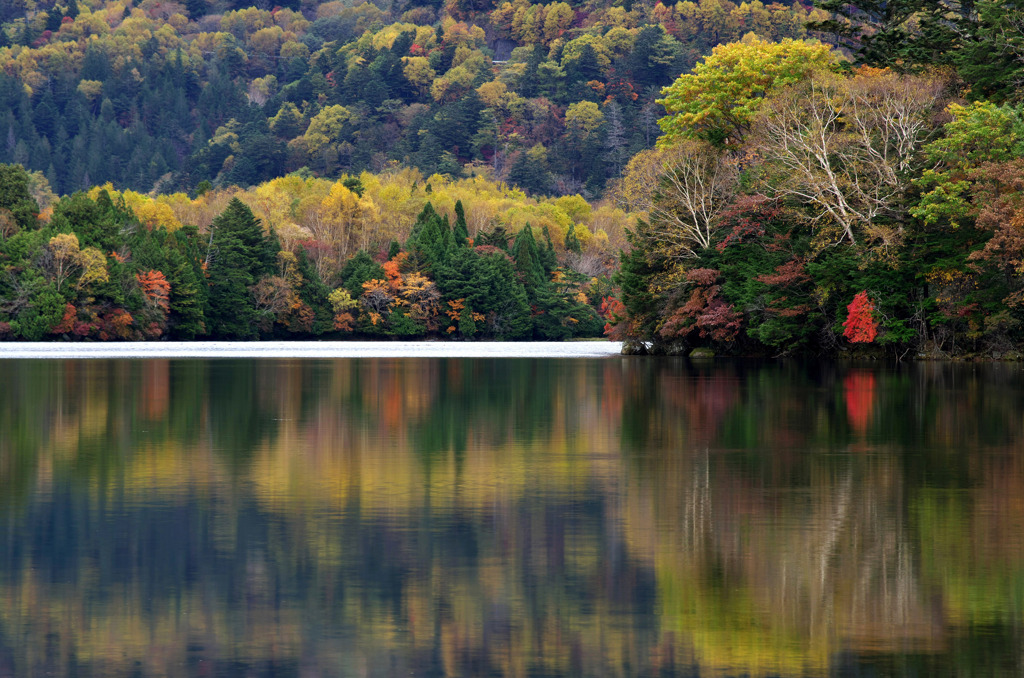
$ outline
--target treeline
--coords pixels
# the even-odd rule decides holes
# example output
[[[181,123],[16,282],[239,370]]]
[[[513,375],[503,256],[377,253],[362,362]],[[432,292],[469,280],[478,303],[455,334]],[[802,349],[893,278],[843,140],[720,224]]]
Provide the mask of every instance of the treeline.
[[[622,256],[619,335],[632,339],[633,350],[682,353],[705,347],[724,354],[832,354],[858,347],[873,354],[1018,356],[1024,337],[1024,171],[1024,109],[1014,86],[1020,64],[1012,61],[1001,71],[982,63],[989,77],[968,83],[956,74],[973,72],[971,58],[987,38],[992,54],[1023,53],[1020,41],[1007,43],[991,22],[1010,24],[1022,18],[1020,10],[1005,16],[992,13],[997,3],[978,3],[976,13],[962,19],[960,37],[935,56],[922,48],[930,34],[891,32],[908,43],[883,41],[885,25],[852,24],[870,13],[848,15],[845,30],[856,50],[854,65],[824,45],[797,41],[769,43],[751,39],[721,47],[663,92],[667,115],[657,149],[643,152],[631,161],[620,188],[622,201],[645,215],[630,235],[633,249]]]
[[[275,337],[458,338],[557,340],[602,334],[604,311],[613,292],[610,276],[614,262],[605,231],[591,232],[585,222],[595,219],[590,206],[577,196],[541,203],[479,179],[448,183],[441,176],[430,177],[438,185],[436,210],[432,183],[418,189],[415,170],[392,177],[345,177],[337,182],[288,176],[249,191],[214,191],[193,200],[183,195],[152,198],[102,187],[64,197],[40,212],[36,195],[46,195],[38,180],[19,166],[0,164],[0,339],[132,340],[213,338],[248,339]],[[477,195],[491,228],[470,227],[474,203],[464,209],[460,194]],[[508,207],[497,216],[487,211],[486,191],[504,195]],[[623,212],[612,209],[614,232],[622,233]],[[394,204],[376,206],[373,195],[382,191]],[[416,203],[420,213],[405,221],[400,214]],[[520,220],[537,215],[537,226]]]
[[[632,155],[654,144],[662,111],[655,101],[659,91],[715,45],[752,33],[770,40],[807,37],[806,22],[829,16],[796,3],[734,3],[728,0],[669,3],[631,2],[623,4],[471,0],[413,0],[403,3],[281,2],[262,8],[243,2],[143,0],[43,0],[6,3],[0,20],[0,160],[41,172],[59,195],[110,182],[122,190],[192,191],[204,180],[216,186],[256,184],[305,167],[320,176],[383,170],[390,161],[459,178],[470,168],[542,195],[599,195]]]

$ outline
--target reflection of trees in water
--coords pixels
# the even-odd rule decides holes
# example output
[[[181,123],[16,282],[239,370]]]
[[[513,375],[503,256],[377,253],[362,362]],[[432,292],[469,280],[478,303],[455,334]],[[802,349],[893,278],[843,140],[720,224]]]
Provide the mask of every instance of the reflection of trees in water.
[[[815,469],[809,486],[779,487],[759,485],[734,473],[720,451],[695,450],[688,463],[678,462],[674,482],[638,479],[627,495],[635,502],[627,508],[631,534],[645,540],[633,543],[635,554],[657,563],[662,625],[693,645],[698,659],[710,665],[760,673],[826,670],[839,647],[875,652],[896,650],[933,651],[942,649],[946,641],[941,609],[921,585],[913,535],[907,532],[904,490],[898,468],[889,460],[866,457],[837,472],[829,467]]]
[[[803,672],[810,664],[824,671],[842,646],[870,653],[947,651],[965,634],[964,619],[950,620],[952,607],[943,591],[951,570],[965,571],[965,561],[946,558],[936,568],[935,535],[923,535],[913,517],[921,513],[921,485],[935,479],[948,487],[973,488],[979,480],[979,469],[999,463],[988,443],[999,444],[1020,434],[1019,386],[1002,380],[1008,397],[985,391],[985,381],[956,366],[876,374],[854,385],[840,369],[813,374],[771,367],[736,378],[737,366],[725,367],[723,381],[708,380],[706,372],[672,364],[626,386],[634,401],[623,404],[624,418],[635,428],[656,427],[658,439],[629,455],[634,475],[628,488],[627,529],[634,552],[656,562],[663,624],[709,664],[754,672]],[[971,498],[965,511],[986,525],[1005,524],[1015,514],[1003,504],[993,512]],[[898,444],[874,442],[898,418]],[[1024,611],[1024,600],[1004,600],[999,609]],[[1006,566],[1020,573],[1024,559],[1020,551]],[[977,420],[991,419],[994,429],[981,433]],[[934,520],[936,533],[948,521]],[[864,394],[874,379],[877,389]],[[1024,478],[1024,469],[1008,477]]]
[[[1007,628],[1024,608],[1016,582],[1024,562],[1021,389],[1013,380],[952,366],[881,370],[618,359],[578,363],[550,361],[206,361],[0,364],[0,472],[9,505],[19,506],[0,529],[7,548],[0,559],[0,660],[66,672],[73,661],[94,672],[127,671],[136,657],[154,674],[209,661],[217,670],[314,671],[333,665],[339,674],[389,675],[398,672],[513,675],[687,673],[695,656],[706,666],[760,673],[797,673],[834,664],[838,652],[974,652],[986,642],[963,629],[985,623],[1002,642],[990,652],[1019,665]]]

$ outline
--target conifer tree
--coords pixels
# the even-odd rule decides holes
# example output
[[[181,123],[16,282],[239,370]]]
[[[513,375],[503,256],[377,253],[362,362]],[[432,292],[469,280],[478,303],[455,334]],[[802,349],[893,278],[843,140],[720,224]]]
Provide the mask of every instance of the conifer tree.
[[[545,274],[545,278],[548,279],[554,271],[557,266],[557,255],[555,251],[548,226],[546,224],[542,230],[545,241],[545,245],[539,251],[541,264]]]
[[[349,293],[351,299],[358,299],[363,293],[363,283],[372,280],[381,280],[385,278],[384,269],[364,250],[360,250],[347,262],[340,272],[340,278],[343,286]]]
[[[456,221],[453,230],[453,241],[455,246],[460,247],[467,246],[469,237],[465,214],[462,202],[458,200],[455,206]]]
[[[278,247],[276,237],[264,235],[260,222],[248,207],[235,197],[211,225],[212,237],[208,269],[210,293],[206,313],[211,334],[216,337],[241,339],[257,337],[255,308],[249,290],[261,277],[273,271]]]
[[[192,339],[205,333],[204,316],[203,312],[204,300],[199,283],[194,270],[184,255],[176,249],[169,249],[167,256],[166,278],[171,287],[170,292],[169,323],[172,334],[181,339]]]
[[[515,262],[515,267],[521,278],[529,296],[533,297],[539,287],[543,285],[546,279],[536,243],[532,233],[532,227],[528,224],[519,231],[513,246],[513,258]]]
[[[18,165],[0,165],[0,210],[7,210],[17,225],[23,229],[32,229],[36,227],[36,216],[39,211],[39,207],[29,190],[29,177],[24,168]]]
[[[567,231],[565,242],[565,250],[576,253],[581,253],[581,245],[576,235],[574,226],[571,226]]]

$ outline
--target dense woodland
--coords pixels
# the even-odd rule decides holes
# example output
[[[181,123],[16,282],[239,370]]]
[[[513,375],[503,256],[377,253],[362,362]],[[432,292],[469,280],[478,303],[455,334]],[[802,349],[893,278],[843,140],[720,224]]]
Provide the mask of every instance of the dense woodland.
[[[668,6],[657,3],[543,3],[467,0],[361,3],[284,0],[278,3],[216,0],[10,0],[0,13],[0,160],[42,172],[56,193],[64,194],[108,183],[135,190],[193,190],[201,181],[249,186],[304,167],[322,176],[382,170],[390,160],[457,178],[471,162],[533,193],[598,195],[635,152],[652,146],[658,135],[659,92],[717,44],[738,40],[751,31],[768,40],[806,37],[805,23],[829,16],[794,3],[770,4],[704,0]]]
[[[248,189],[214,190],[192,199],[183,194],[152,197],[104,186],[57,200],[39,218],[33,177],[18,165],[0,165],[0,208],[6,216],[0,248],[0,337],[33,340],[51,338],[119,340],[178,338],[256,339],[262,337],[423,337],[558,340],[581,336],[600,336],[613,291],[610,276],[614,263],[610,238],[620,242],[628,219],[620,209],[594,209],[578,195],[538,201],[516,190],[478,178],[454,181],[435,175],[426,182],[414,168],[389,175],[346,176],[336,181],[291,175]]]
[[[815,5],[707,0],[674,4],[465,0],[369,4],[291,0],[269,6],[217,1],[22,0],[0,9],[0,112],[6,128],[0,220],[0,335],[11,338],[156,338],[361,335],[555,339],[611,332],[637,351],[777,355],[853,351],[894,355],[1015,355],[1024,335],[1022,156],[1024,133],[1019,87],[1024,69],[1024,9],[1019,2],[820,0]]]
[[[619,335],[633,339],[633,349],[678,353],[709,348],[720,353],[767,354],[859,352],[888,357],[970,355],[1017,358],[1024,336],[1024,122],[1020,87],[1024,64],[1024,7],[1015,2],[821,2],[838,13],[822,27],[834,32],[841,50],[807,41],[762,42],[754,37],[718,48],[664,91],[665,116],[658,148],[635,155],[625,172],[626,195],[643,218],[630,235],[632,249],[622,257]]]

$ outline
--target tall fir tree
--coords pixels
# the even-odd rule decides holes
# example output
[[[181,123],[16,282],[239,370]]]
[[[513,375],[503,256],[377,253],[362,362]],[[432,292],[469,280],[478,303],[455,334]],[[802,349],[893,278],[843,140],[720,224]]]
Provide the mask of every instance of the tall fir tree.
[[[453,228],[453,241],[455,246],[460,247],[464,247],[468,245],[469,236],[467,224],[465,216],[465,211],[461,200],[458,200],[455,205],[456,222]]]
[[[209,295],[206,313],[210,334],[217,338],[249,339],[257,337],[255,309],[250,289],[261,277],[272,272],[279,247],[274,236],[265,235],[261,225],[248,206],[235,197],[211,225],[212,234],[208,265]]]

